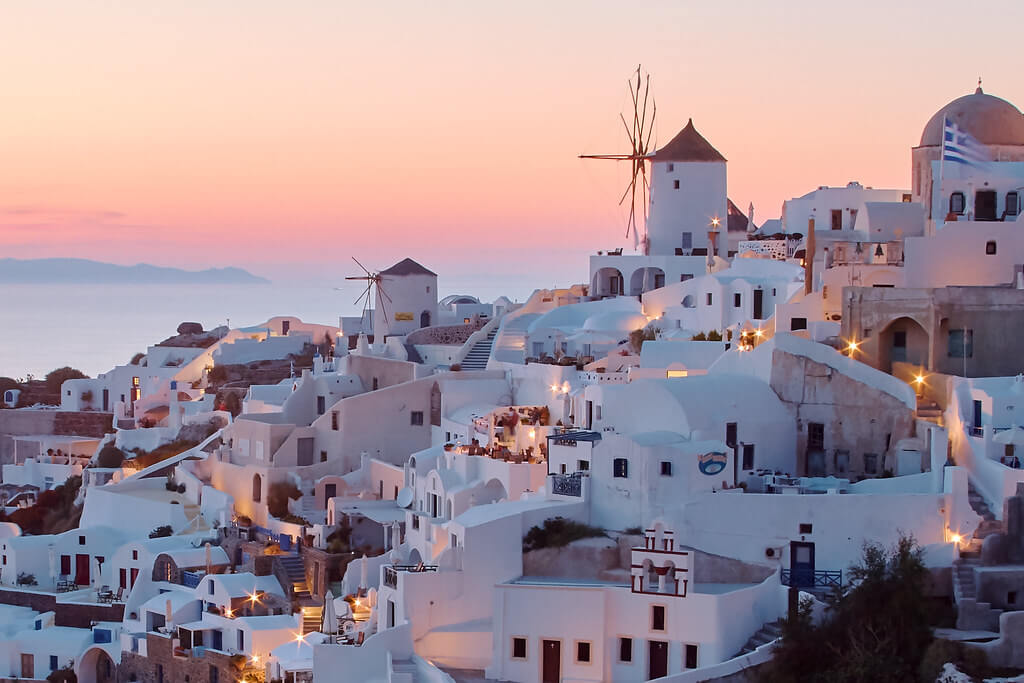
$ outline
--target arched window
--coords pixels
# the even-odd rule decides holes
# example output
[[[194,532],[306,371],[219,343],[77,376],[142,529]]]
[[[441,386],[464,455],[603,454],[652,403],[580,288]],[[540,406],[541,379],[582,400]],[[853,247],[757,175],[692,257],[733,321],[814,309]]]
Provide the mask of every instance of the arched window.
[[[961,215],[965,212],[965,198],[963,192],[953,192],[950,196],[950,213]]]
[[[260,474],[256,474],[253,476],[252,489],[252,496],[253,502],[257,503],[261,502],[262,490],[262,480]]]
[[[420,327],[430,327],[430,321],[431,317],[429,311],[423,311],[420,316]]]

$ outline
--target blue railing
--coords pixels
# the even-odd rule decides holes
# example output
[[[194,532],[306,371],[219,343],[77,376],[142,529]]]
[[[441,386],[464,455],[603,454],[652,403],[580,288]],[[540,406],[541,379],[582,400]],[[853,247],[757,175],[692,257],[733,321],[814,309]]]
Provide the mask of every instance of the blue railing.
[[[187,571],[182,571],[182,585],[189,588],[196,588],[198,585],[203,575],[199,572]]]
[[[801,588],[832,587],[840,587],[842,583],[842,570],[826,570],[782,569],[781,578],[783,585]]]

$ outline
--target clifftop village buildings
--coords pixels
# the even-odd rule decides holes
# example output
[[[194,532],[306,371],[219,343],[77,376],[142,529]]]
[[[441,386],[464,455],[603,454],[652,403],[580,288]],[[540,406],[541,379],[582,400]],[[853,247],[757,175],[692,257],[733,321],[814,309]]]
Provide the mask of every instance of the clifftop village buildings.
[[[246,328],[205,331],[189,324],[136,360],[91,379],[65,380],[58,410],[26,406],[15,388],[1,396],[2,491],[7,512],[81,505],[78,524],[33,534],[11,522],[0,526],[0,679],[37,680],[70,668],[82,682],[413,681],[699,681],[725,677],[769,660],[792,585],[813,596],[845,583],[865,541],[892,543],[901,531],[917,538],[939,594],[953,598],[959,630],[993,632],[985,648],[993,665],[1024,668],[1023,612],[1024,536],[1019,514],[1024,452],[1024,118],[1015,106],[980,89],[939,109],[913,146],[907,188],[820,187],[784,203],[781,218],[758,226],[727,197],[727,159],[689,123],[650,158],[650,217],[638,252],[596,251],[585,283],[535,293],[523,304],[458,295],[439,298],[437,275],[411,258],[368,278],[376,305],[368,315],[321,325],[283,316]],[[992,161],[963,165],[946,154],[964,132],[977,141]],[[553,526],[573,521],[601,533],[557,547]]]

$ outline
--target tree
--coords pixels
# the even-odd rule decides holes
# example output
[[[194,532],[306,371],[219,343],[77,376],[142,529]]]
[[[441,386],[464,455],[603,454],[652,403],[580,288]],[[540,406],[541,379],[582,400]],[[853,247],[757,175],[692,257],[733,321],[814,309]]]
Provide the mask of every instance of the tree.
[[[125,456],[124,452],[115,446],[113,442],[109,442],[100,451],[97,457],[97,466],[101,468],[117,468],[121,466],[124,460]]]
[[[71,379],[83,379],[89,377],[82,372],[68,366],[55,369],[45,376],[45,383],[47,390],[51,393],[60,393],[61,387],[64,381]]]
[[[773,681],[908,681],[916,678],[920,662],[932,638],[925,587],[927,572],[922,560],[922,553],[912,536],[902,536],[893,548],[886,549],[876,544],[865,544],[861,563],[850,569],[851,586],[837,596],[827,618],[819,626],[812,623],[809,604],[802,604],[795,614],[783,621],[783,637],[764,680]]]
[[[140,352],[135,354],[134,354],[130,361],[130,365],[138,366],[146,357],[145,353]]]
[[[242,402],[237,393],[233,391],[226,391],[221,402],[221,409],[230,412],[233,417],[237,417],[241,412],[242,408]]]
[[[286,517],[289,513],[288,508],[288,499],[297,500],[302,496],[301,491],[291,482],[280,481],[270,484],[267,500],[268,509],[271,515],[279,519]]]

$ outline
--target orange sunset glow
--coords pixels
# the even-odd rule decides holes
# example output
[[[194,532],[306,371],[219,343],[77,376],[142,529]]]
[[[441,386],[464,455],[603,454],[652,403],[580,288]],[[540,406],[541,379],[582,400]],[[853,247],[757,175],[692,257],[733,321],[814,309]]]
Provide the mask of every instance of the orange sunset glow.
[[[1021,2],[1000,0],[985,7],[992,21],[984,35],[948,32],[948,17],[968,11],[964,3],[863,3],[653,2],[634,7],[620,2],[432,3],[265,2],[151,3],[7,2],[0,25],[0,59],[5,66],[0,131],[0,252],[12,257],[77,256],[121,263],[147,262],[188,267],[236,264],[272,278],[330,278],[339,261],[357,253],[382,266],[412,252],[444,271],[465,260],[467,247],[477,247],[469,270],[513,275],[524,270],[509,257],[545,248],[525,268],[553,284],[585,279],[586,253],[624,244],[624,209],[616,204],[627,179],[625,166],[577,159],[582,152],[619,152],[626,144],[618,117],[627,105],[626,81],[639,63],[650,74],[659,112],[654,137],[663,144],[692,117],[699,130],[729,159],[729,195],[741,208],[753,201],[759,221],[778,216],[782,201],[825,183],[902,187],[909,185],[909,152],[931,112],[984,81],[986,90],[1012,101],[1024,101],[1016,32],[1024,13]],[[555,263],[572,264],[557,274],[546,274]]]

